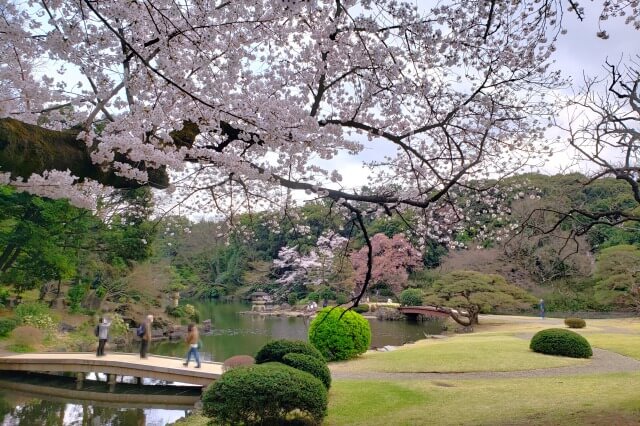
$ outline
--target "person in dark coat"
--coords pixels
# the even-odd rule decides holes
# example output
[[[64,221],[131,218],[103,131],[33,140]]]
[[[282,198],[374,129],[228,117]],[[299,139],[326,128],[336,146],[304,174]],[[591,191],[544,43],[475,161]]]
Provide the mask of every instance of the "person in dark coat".
[[[140,352],[140,357],[143,359],[147,358],[147,352],[149,344],[151,340],[151,335],[153,319],[153,315],[148,315],[145,320],[143,324],[141,324],[141,329],[138,330],[138,334],[141,339]]]

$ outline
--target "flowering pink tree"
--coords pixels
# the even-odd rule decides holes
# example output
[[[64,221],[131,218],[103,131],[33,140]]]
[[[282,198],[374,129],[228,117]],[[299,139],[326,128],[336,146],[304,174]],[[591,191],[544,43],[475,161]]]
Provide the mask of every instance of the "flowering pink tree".
[[[346,252],[347,239],[330,231],[318,238],[315,248],[311,249],[308,254],[300,254],[297,247],[284,247],[279,251],[278,258],[273,260],[273,266],[277,269],[283,271],[281,276],[277,281],[282,284],[289,285],[297,282],[301,282],[310,285],[317,285],[326,284],[339,266],[338,264],[344,256]]]
[[[291,201],[290,191],[305,191],[330,200],[358,226],[371,250],[364,217],[377,212],[395,214],[411,208],[423,213],[425,230],[434,211],[449,211],[441,205],[456,202],[447,196],[456,187],[474,188],[481,177],[505,175],[519,169],[528,159],[548,150],[543,133],[555,108],[543,95],[563,83],[549,67],[556,37],[562,31],[558,1],[503,1],[449,0],[419,9],[415,2],[392,0],[235,1],[111,0],[58,0],[38,2],[3,2],[0,6],[0,182],[51,197],[67,197],[77,204],[89,205],[99,186],[130,188],[146,184],[159,188],[176,188],[192,209],[213,209],[228,215]],[[339,171],[320,165],[342,153],[357,154],[367,148],[386,155],[368,164],[372,191],[366,194],[343,185]]]
[[[371,273],[371,281],[374,285],[378,283],[386,283],[396,295],[405,288],[410,272],[422,269],[422,254],[408,242],[403,235],[397,234],[390,238],[380,232],[371,238],[373,250],[373,267]],[[365,283],[367,268],[368,249],[364,247],[351,255],[352,264],[354,269],[357,289],[362,289]]]

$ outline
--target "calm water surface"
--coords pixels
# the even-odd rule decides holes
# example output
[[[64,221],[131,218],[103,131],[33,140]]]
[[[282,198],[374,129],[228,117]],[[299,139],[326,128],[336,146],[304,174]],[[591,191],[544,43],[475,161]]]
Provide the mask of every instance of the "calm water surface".
[[[83,425],[144,426],[163,426],[176,420],[186,414],[185,410],[150,408],[121,408],[110,406],[102,406],[98,403],[78,403],[74,401],[66,401],[53,395],[49,398],[42,395],[32,395],[5,390],[0,387],[0,425],[5,426],[22,425],[26,426],[41,425]],[[213,331],[212,335],[202,336],[203,346],[201,352],[206,360],[222,361],[231,356],[240,354],[255,355],[258,349],[268,341],[281,338],[306,340],[310,319],[287,317],[266,317],[255,315],[244,315],[239,312],[250,310],[250,305],[236,302],[226,303],[211,301],[197,301],[191,302],[199,311],[202,319],[212,319]],[[370,319],[373,348],[389,345],[397,346],[424,338],[424,334],[438,334],[441,329],[438,322],[382,321]],[[151,345],[150,352],[155,354],[182,357],[186,354],[187,346],[182,342],[158,342]]]
[[[202,320],[212,319],[212,335],[201,336],[203,347],[201,351],[206,357],[218,361],[223,361],[232,356],[241,354],[254,356],[259,349],[270,340],[286,338],[307,341],[309,318],[264,316],[240,313],[251,310],[251,305],[237,302],[211,302],[195,301],[191,303],[198,309]],[[424,338],[424,334],[438,334],[441,330],[440,322],[381,321],[374,318],[369,320],[372,332],[372,348],[382,347],[386,345],[398,346]],[[181,342],[165,342],[154,343],[151,348],[151,352],[163,355],[180,357],[186,355],[187,345]]]

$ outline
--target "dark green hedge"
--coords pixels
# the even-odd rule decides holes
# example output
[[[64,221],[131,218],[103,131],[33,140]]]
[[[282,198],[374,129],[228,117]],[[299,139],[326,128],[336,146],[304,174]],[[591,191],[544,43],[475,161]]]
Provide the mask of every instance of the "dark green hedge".
[[[18,321],[16,319],[12,318],[1,318],[0,321],[0,337],[5,337],[9,335],[17,326],[18,325]]]
[[[298,353],[308,355],[320,359],[324,359],[321,353],[315,347],[308,343],[300,340],[292,340],[282,339],[269,342],[262,347],[258,352],[255,358],[257,364],[259,364],[273,361],[276,362],[281,362],[284,356],[289,353]]]
[[[330,371],[325,361],[308,355],[296,353],[288,353],[283,358],[283,363],[294,368],[310,373],[324,384],[327,389],[329,389],[331,385],[331,376]]]
[[[351,359],[364,352],[368,349],[371,341],[371,334],[369,322],[359,314],[350,310],[345,312],[345,308],[326,308],[319,312],[310,325],[309,332],[309,340],[322,354],[326,360],[330,361]]]
[[[306,372],[278,363],[268,363],[227,371],[222,377],[207,388],[202,397],[204,415],[215,418],[216,424],[250,425],[320,424],[326,414],[327,406],[327,391],[321,381]]]
[[[586,327],[586,323],[584,319],[578,318],[566,318],[564,321],[565,325],[566,325],[570,328],[582,328]]]
[[[576,358],[588,358],[592,356],[592,350],[588,341],[579,334],[569,330],[553,328],[540,331],[531,339],[530,347],[533,351],[546,354],[566,356]]]
[[[422,306],[423,302],[423,291],[419,289],[412,288],[406,289],[401,292],[399,298],[400,303],[404,306]]]
[[[370,308],[369,304],[359,304],[358,306],[352,307],[352,310],[358,313],[364,313],[368,312]]]

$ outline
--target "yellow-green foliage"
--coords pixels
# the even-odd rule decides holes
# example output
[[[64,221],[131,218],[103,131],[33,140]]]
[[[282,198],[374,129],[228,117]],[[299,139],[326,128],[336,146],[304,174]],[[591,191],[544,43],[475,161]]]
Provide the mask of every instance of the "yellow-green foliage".
[[[571,317],[573,318],[566,318],[564,321],[565,325],[566,325],[570,328],[583,328],[586,326],[586,322],[584,319],[580,318],[575,318]]]
[[[371,340],[371,332],[369,322],[359,314],[350,310],[346,311],[342,308],[337,307],[332,308],[327,307],[320,311],[309,327],[309,340],[322,354],[327,361],[342,360],[353,358],[365,352],[369,347]]]
[[[119,314],[113,313],[111,319],[111,326],[109,332],[109,336],[114,338],[127,336],[129,329],[127,324]]]
[[[50,332],[55,330],[56,326],[56,322],[52,316],[51,310],[43,304],[39,302],[26,302],[19,305],[15,310],[15,314],[22,324],[32,326],[42,330],[48,331]]]
[[[628,308],[634,305],[640,298],[636,291],[640,286],[640,276],[637,272],[640,261],[640,248],[629,245],[620,245],[604,249],[598,256],[596,262],[596,269],[594,275],[596,281],[595,290],[595,297],[598,302],[607,305],[614,305],[620,308]]]

